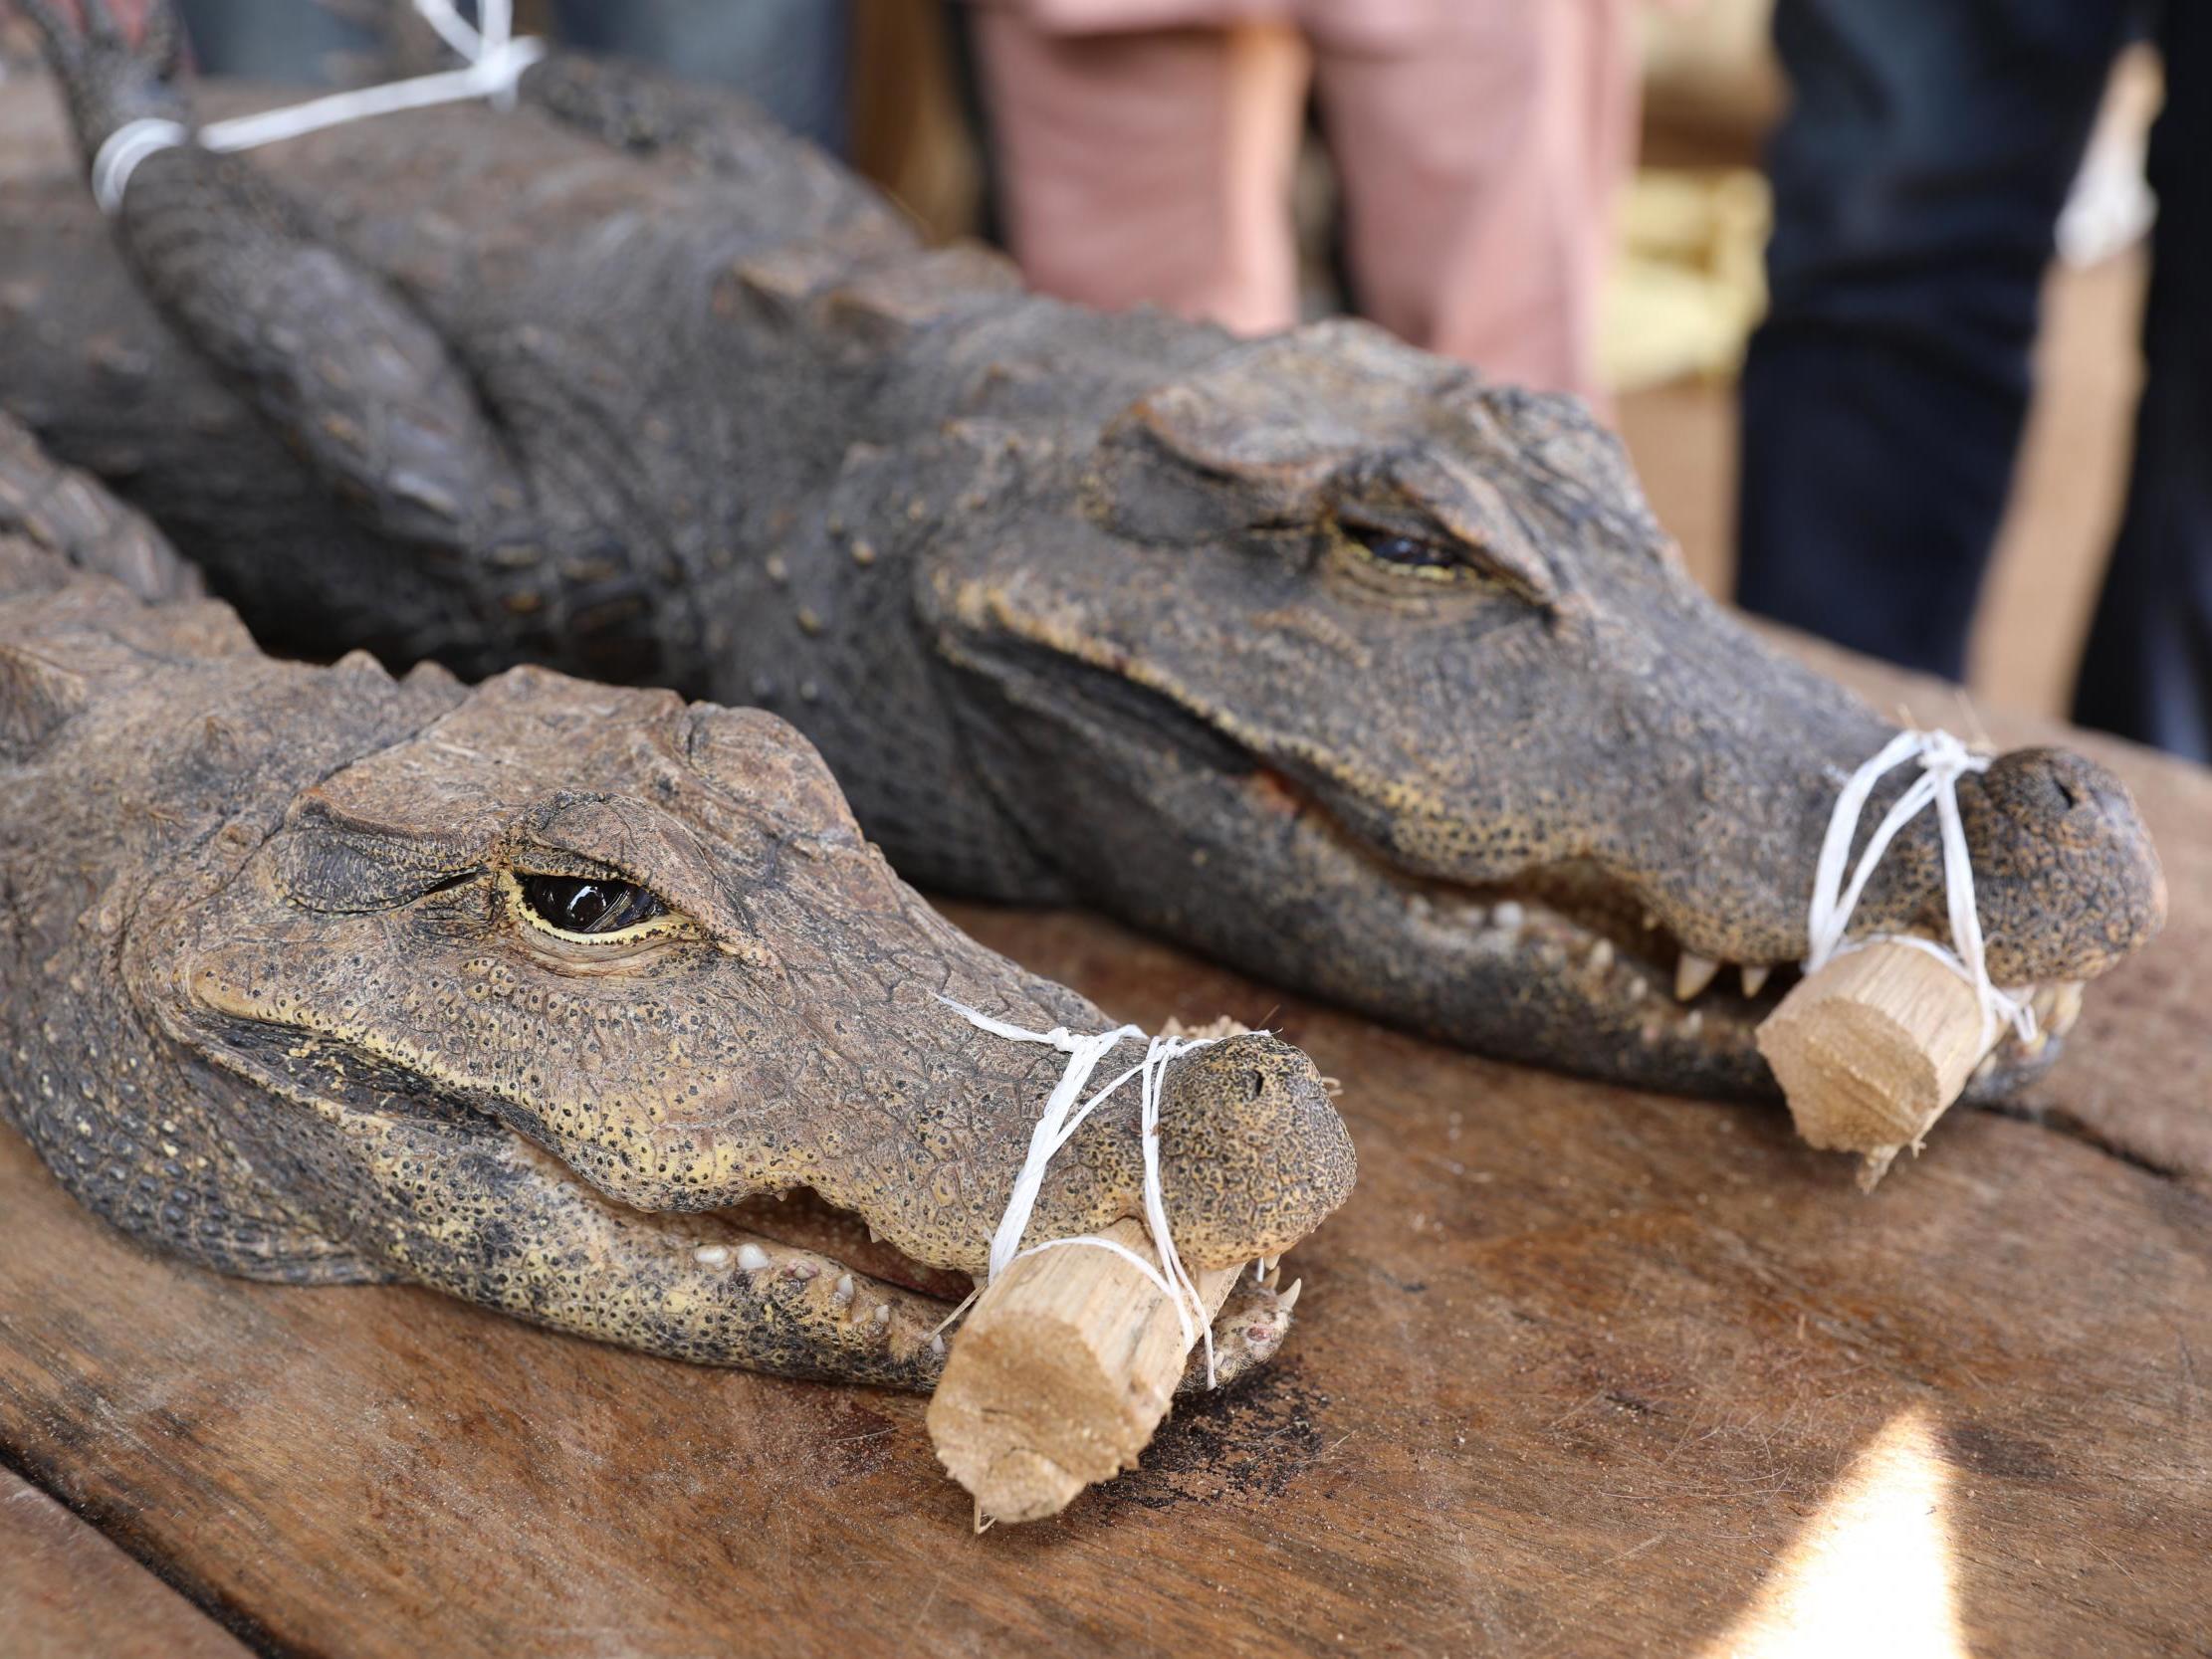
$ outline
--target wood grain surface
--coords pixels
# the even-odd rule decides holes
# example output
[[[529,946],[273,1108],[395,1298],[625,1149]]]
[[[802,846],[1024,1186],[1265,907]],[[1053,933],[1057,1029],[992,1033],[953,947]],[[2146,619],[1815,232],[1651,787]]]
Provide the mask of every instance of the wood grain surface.
[[[0,1651],[15,1659],[67,1659],[96,1652],[108,1659],[243,1659],[248,1650],[96,1531],[44,1493],[5,1470],[0,1470]]]
[[[2201,992],[2212,951],[2212,776],[2111,748],[2158,831],[2175,900],[2169,934],[2092,994],[2071,1050],[2023,1118],[1955,1111],[1871,1199],[1853,1188],[1850,1161],[1798,1145],[1783,1112],[1647,1096],[1489,1063],[1295,1001],[1084,916],[951,907],[964,927],[1146,1025],[1224,1013],[1282,1029],[1339,1079],[1363,1162],[1359,1192],[1287,1266],[1307,1282],[1297,1325],[1272,1372],[1171,1420],[1138,1472],[1083,1497],[1057,1521],[971,1537],[968,1497],[936,1470],[917,1398],[690,1368],[537,1332],[423,1292],[248,1286],[150,1258],[68,1203],[16,1140],[0,1140],[0,1457],[266,1649],[325,1655],[880,1653],[1802,1653],[1805,1633],[1857,1616],[1899,1653],[2204,1653],[2212,1636],[2212,1151]],[[1884,702],[1922,691],[1854,666]],[[89,1623],[80,1652],[115,1651]]]
[[[2159,838],[2173,903],[2168,935],[2091,991],[2065,1060],[2012,1114],[1954,1111],[1871,1198],[1853,1188],[1851,1161],[1797,1144],[1782,1111],[1663,1099],[1493,1064],[1299,1002],[1083,916],[949,908],[984,939],[1145,1025],[1225,1014],[1279,1029],[1342,1081],[1363,1174],[1348,1207],[1285,1264],[1306,1286],[1282,1359],[1243,1388],[1179,1412],[1134,1473],[1082,1498],[1059,1520],[971,1537],[969,1498],[937,1471],[918,1398],[692,1368],[541,1333],[420,1291],[279,1289],[222,1279],[151,1257],[69,1203],[16,1138],[0,1138],[0,1460],[22,1480],[0,1480],[0,1655],[209,1654],[251,1647],[316,1655],[804,1655],[1486,1653],[1535,1656],[1848,1652],[2062,1656],[2212,1652],[2212,774],[2070,734],[2128,778]],[[1965,729],[1955,692],[1801,647],[1878,701]],[[14,86],[0,91],[0,177],[23,164]],[[1987,716],[2008,744],[2057,731]]]

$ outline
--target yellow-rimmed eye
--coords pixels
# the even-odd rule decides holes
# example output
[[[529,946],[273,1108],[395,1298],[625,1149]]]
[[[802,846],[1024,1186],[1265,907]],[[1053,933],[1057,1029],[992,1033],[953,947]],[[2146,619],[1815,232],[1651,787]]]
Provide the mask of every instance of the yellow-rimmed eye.
[[[586,936],[613,934],[666,915],[668,907],[648,889],[609,878],[518,873],[514,879],[522,902],[538,918],[555,931]]]
[[[1343,526],[1345,535],[1373,561],[1433,580],[1445,579],[1470,568],[1464,551],[1448,544],[1412,535],[1349,523]]]

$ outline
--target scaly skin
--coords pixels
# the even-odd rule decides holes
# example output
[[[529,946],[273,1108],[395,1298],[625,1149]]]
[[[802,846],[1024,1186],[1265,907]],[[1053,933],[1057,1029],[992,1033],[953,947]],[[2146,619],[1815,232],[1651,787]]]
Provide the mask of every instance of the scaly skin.
[[[517,112],[462,106],[361,123],[237,158],[171,149],[142,164],[110,237],[51,187],[19,191],[0,219],[0,390],[66,453],[104,470],[177,536],[263,637],[306,651],[364,644],[395,664],[436,657],[471,675],[530,660],[775,708],[821,746],[869,833],[912,881],[1000,899],[1088,901],[1267,977],[1495,1054],[1697,1093],[1770,1091],[1750,1036],[1802,956],[1815,856],[1838,788],[1893,730],[1860,703],[1761,644],[1697,591],[1646,509],[1617,444],[1570,401],[1518,392],[1345,322],[1248,343],[1144,312],[1105,317],[1023,294],[1004,263],[973,249],[927,251],[869,191],[715,94],[558,57],[527,76]],[[2068,1024],[2083,982],[2146,941],[2164,914],[2156,856],[2121,784],[2077,755],[2029,749],[1960,787],[1993,973]],[[56,31],[85,153],[130,115],[182,112],[180,97],[140,54]],[[1944,933],[1941,866],[1931,814],[1907,831],[1865,898],[1858,929]],[[1974,1093],[2002,1095],[2056,1055],[2008,1038]],[[1705,959],[1744,967],[1700,989]]]
[[[1100,1011],[970,941],[929,909],[863,839],[814,750],[777,718],[516,669],[471,692],[435,667],[395,681],[364,655],[322,669],[263,657],[227,606],[198,599],[151,529],[0,420],[0,881],[8,932],[0,957],[0,1111],[89,1208],[150,1243],[227,1272],[300,1283],[408,1280],[546,1325],[667,1355],[802,1375],[928,1388],[944,1353],[932,1333],[979,1271],[1062,1056],[982,1033],[936,1000],[940,992],[1034,1028],[1104,1029]],[[1198,1267],[1272,1256],[1308,1232],[1350,1190],[1353,1151],[1310,1061],[1273,1037],[1252,1033],[1182,1055],[1166,1074],[1162,1181],[1179,1250]],[[1065,1236],[1142,1210],[1134,1089],[1088,1121],[1050,1169],[1029,1237]],[[532,907],[522,883],[540,875],[632,884],[666,910],[618,933],[565,933]],[[1247,1279],[1218,1326],[1230,1374],[1277,1351],[1289,1310]]]

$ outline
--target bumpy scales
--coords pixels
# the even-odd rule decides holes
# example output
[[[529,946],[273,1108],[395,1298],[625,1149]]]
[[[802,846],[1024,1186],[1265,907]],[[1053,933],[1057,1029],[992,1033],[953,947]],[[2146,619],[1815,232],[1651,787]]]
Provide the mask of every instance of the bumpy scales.
[[[395,681],[363,654],[322,669],[263,657],[229,608],[204,599],[145,523],[0,421],[0,1106],[72,1194],[146,1241],[225,1271],[300,1283],[410,1280],[537,1322],[682,1358],[927,1387],[943,1357],[933,1333],[984,1261],[1060,1057],[976,1030],[940,994],[1036,1026],[1108,1027],[1100,1011],[965,938],[889,872],[806,741],[776,718],[518,669],[472,691],[434,667]],[[1273,1037],[1248,1034],[1182,1056],[1169,1071],[1161,1156],[1173,1233],[1188,1259],[1217,1267],[1278,1253],[1350,1190],[1352,1149],[1309,1060]],[[1102,1109],[1055,1163],[1039,1197],[1032,1239],[1089,1231],[1143,1209],[1134,1102]],[[1231,1372],[1273,1353],[1288,1323],[1270,1289],[1246,1280],[1216,1337]]]
[[[142,163],[111,228],[62,176],[0,201],[0,397],[156,517],[267,641],[313,653],[361,644],[396,666],[431,657],[473,676],[526,660],[776,710],[820,745],[869,833],[910,880],[986,897],[1085,901],[1288,985],[1498,1054],[1697,1092],[1771,1088],[1749,1036],[1803,956],[1815,857],[1837,788],[1892,731],[1859,702],[1768,649],[1695,589],[1644,505],[1616,443],[1570,401],[1512,390],[1347,322],[1249,342],[1145,312],[1107,317],[1025,294],[1004,262],[973,248],[927,249],[874,193],[719,94],[557,55],[529,71],[515,111],[460,106],[365,122],[237,157],[172,148]],[[2154,931],[2164,906],[2154,855],[2120,783],[2076,755],[2012,753],[1960,790],[1995,978],[2036,988],[2051,1013]],[[86,155],[123,120],[185,112],[154,55],[56,25],[53,47]],[[1945,892],[1933,827],[1907,833],[1856,915],[1864,932],[1942,931]],[[2011,1042],[1980,1091],[2002,1092],[2042,1062]]]

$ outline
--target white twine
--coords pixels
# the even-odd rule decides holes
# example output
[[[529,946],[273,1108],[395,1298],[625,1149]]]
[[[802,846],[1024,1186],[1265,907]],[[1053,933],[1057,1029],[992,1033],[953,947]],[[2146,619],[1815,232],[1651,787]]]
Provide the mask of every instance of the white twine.
[[[1028,1150],[991,1244],[986,1282],[996,1278],[1012,1261],[1049,1249],[1084,1245],[1110,1251],[1133,1265],[1173,1304],[1180,1322],[1185,1351],[1204,1339],[1209,1389],[1217,1385],[1211,1318],[1195,1282],[1182,1263],[1168,1227],[1160,1170],[1160,1119],[1165,1072],[1173,1059],[1221,1039],[1150,1037],[1133,1024],[1082,1037],[1060,1026],[1042,1033],[1000,1021],[941,994],[939,999],[985,1031],[1012,1041],[1047,1044],[1068,1055],[1068,1063],[1033,1128]],[[1051,1159],[1097,1108],[1133,1077],[1139,1080],[1144,1202],[1147,1222],[1159,1261],[1158,1268],[1118,1242],[1093,1235],[1069,1236],[1020,1248]],[[1106,1055],[1127,1038],[1147,1042],[1145,1057],[1076,1106],[1077,1099]]]
[[[193,143],[214,152],[235,152],[375,115],[444,104],[488,99],[498,107],[510,107],[522,73],[545,54],[545,43],[533,38],[511,39],[512,0],[483,0],[481,30],[462,19],[449,0],[412,0],[417,11],[467,63],[463,68],[336,94],[298,104],[205,124],[194,131],[172,119],[146,116],[123,124],[103,141],[91,168],[92,191],[104,214],[117,213],[131,175],[142,161],[163,149]]]
[[[1963,773],[1987,771],[1992,757],[1972,752],[1954,734],[1937,729],[1902,731],[1860,767],[1838,796],[1818,861],[1809,918],[1809,953],[1803,965],[1807,974],[1816,971],[1835,956],[1879,940],[1908,945],[1941,959],[1974,988],[1982,1013],[1982,1045],[1988,1047],[2001,1023],[2010,1022],[2026,1042],[2036,1034],[2035,1013],[2025,994],[2002,991],[1989,979],[1971,866],[1955,789]],[[1903,827],[1932,802],[1938,813],[1952,948],[1915,935],[1880,934],[1845,942],[1845,930],[1880,859]],[[1846,887],[1844,874],[1862,814],[1877,782],[1891,769],[1916,758],[1922,770],[1877,826]]]

